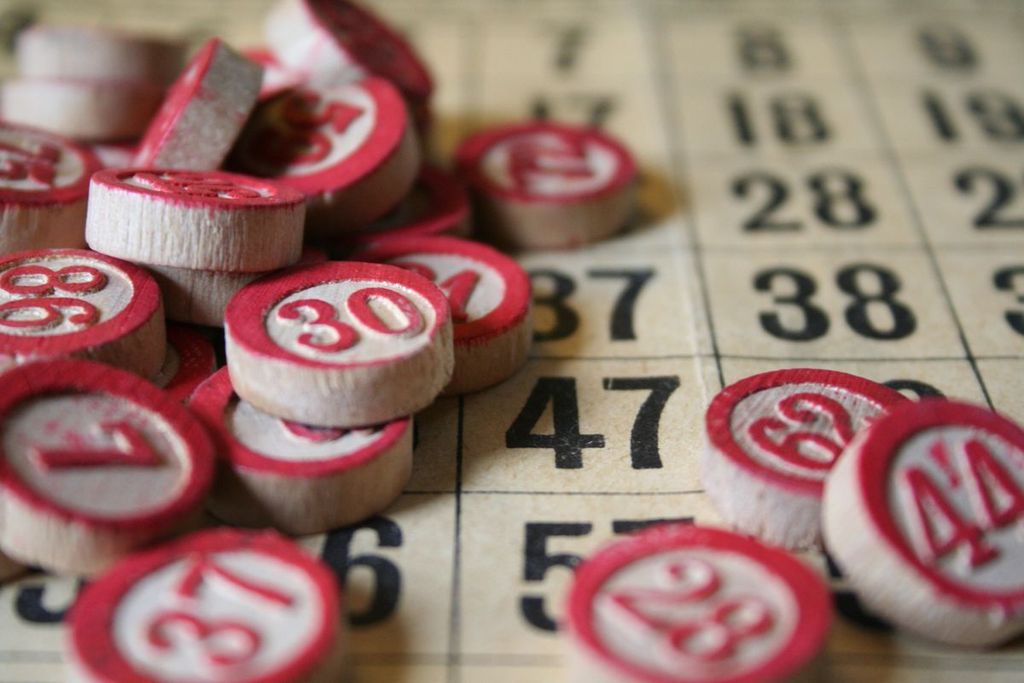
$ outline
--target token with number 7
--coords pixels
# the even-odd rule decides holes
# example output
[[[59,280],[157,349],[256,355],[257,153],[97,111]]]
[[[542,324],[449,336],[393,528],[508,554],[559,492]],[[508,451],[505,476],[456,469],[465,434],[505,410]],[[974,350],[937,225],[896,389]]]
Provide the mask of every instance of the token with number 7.
[[[64,651],[72,680],[96,683],[150,683],[190,681],[231,681],[235,683],[306,683],[343,680],[346,651],[340,596],[333,573],[295,544],[271,532],[246,532],[230,529],[216,529],[193,534],[178,541],[126,558],[84,589],[70,613]]]
[[[354,259],[389,263],[418,273],[434,282],[447,296],[453,320],[455,367],[451,381],[445,390],[446,394],[461,394],[480,390],[506,380],[525,363],[532,339],[531,300],[529,278],[518,262],[485,245],[450,237],[409,237],[387,239],[353,255]]]
[[[986,408],[953,401],[930,399],[899,405],[854,440],[841,457],[825,485],[823,528],[829,550],[866,606],[892,622],[929,638],[957,645],[994,646],[1024,631],[1024,428]]]
[[[390,265],[347,262],[331,262],[298,266],[256,280],[234,295],[225,313],[226,357],[232,383],[239,396],[267,413],[293,421],[320,426],[357,427],[377,424],[414,413],[430,404],[451,378],[453,363],[451,315],[443,292],[421,275]]]
[[[805,549],[820,543],[821,500],[825,479],[838,456],[854,436],[890,408],[908,401],[899,392],[867,379],[842,372],[802,368],[793,368],[753,375],[728,386],[713,399],[706,413],[707,446],[701,458],[701,477],[707,493],[724,520],[738,530],[790,549]]]
[[[578,683],[749,683],[768,681],[818,680],[807,674],[818,673],[816,658],[824,646],[831,618],[830,598],[823,581],[797,558],[743,536],[717,529],[675,524],[657,526],[605,547],[578,567],[569,596],[566,616],[569,680]]]
[[[120,557],[141,546],[183,530],[195,523],[212,479],[214,454],[212,444],[198,419],[168,394],[135,375],[94,362],[63,359],[24,365],[0,375],[0,549],[18,561],[58,572],[90,574],[102,570]]]

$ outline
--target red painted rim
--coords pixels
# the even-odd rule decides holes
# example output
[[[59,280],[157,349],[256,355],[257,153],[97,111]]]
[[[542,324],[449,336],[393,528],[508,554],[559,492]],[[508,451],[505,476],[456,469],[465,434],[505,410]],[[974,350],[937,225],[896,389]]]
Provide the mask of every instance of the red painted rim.
[[[673,524],[657,526],[624,540],[612,543],[587,560],[577,569],[568,599],[567,624],[570,631],[591,653],[612,669],[647,683],[676,683],[700,680],[687,677],[683,671],[678,677],[666,677],[619,659],[604,647],[594,629],[591,614],[593,600],[604,583],[626,565],[659,552],[688,548],[711,549],[738,554],[756,562],[787,584],[798,612],[793,632],[788,643],[755,670],[743,675],[714,679],[715,683],[754,683],[771,680],[784,680],[812,660],[824,644],[831,620],[831,600],[825,585],[815,573],[794,557],[743,536],[718,529],[688,525]]]
[[[572,126],[565,124],[546,121],[493,127],[475,134],[462,142],[456,152],[456,162],[459,172],[471,186],[487,194],[519,202],[569,204],[590,201],[617,192],[634,180],[636,173],[636,166],[631,154],[621,143],[597,129]],[[612,153],[619,165],[612,179],[606,187],[578,194],[537,196],[518,189],[510,189],[494,184],[481,169],[481,160],[492,147],[508,138],[523,134],[546,132],[585,138],[602,146]]]
[[[928,429],[949,425],[972,427],[998,436],[1024,452],[1024,429],[1001,415],[985,408],[961,402],[939,399],[926,399],[919,402],[909,402],[896,408],[873,425],[856,451],[855,486],[866,507],[870,519],[889,547],[917,572],[936,588],[959,601],[983,608],[998,606],[1015,612],[1024,608],[1024,579],[1019,590],[1014,592],[986,593],[953,582],[918,558],[900,531],[889,507],[887,490],[891,469],[904,444],[916,435]]]
[[[152,530],[156,527],[165,527],[181,520],[200,505],[212,481],[214,460],[213,444],[201,423],[186,408],[153,385],[130,373],[97,362],[69,359],[58,359],[19,366],[6,372],[3,377],[5,391],[0,394],[0,422],[6,419],[22,402],[47,394],[61,392],[100,393],[122,398],[158,414],[181,439],[185,446],[189,468],[186,482],[175,497],[162,507],[132,518],[114,518],[65,509],[25,483],[8,463],[6,455],[0,446],[0,482],[4,495],[13,496],[36,510],[63,519],[99,528],[129,530]]]
[[[250,176],[220,171],[197,171],[135,167],[131,168],[116,168],[99,171],[92,176],[91,184],[105,188],[154,198],[158,201],[198,208],[233,210],[238,209],[280,209],[293,207],[305,202],[305,196],[294,189],[263,179]],[[268,196],[257,198],[228,198],[165,192],[127,183],[125,179],[138,174],[171,174],[181,179],[202,182],[215,182],[234,187],[269,192]]]
[[[8,188],[0,188],[0,200],[3,204],[19,206],[43,206],[80,201],[87,198],[90,176],[102,166],[97,157],[87,146],[81,145],[67,138],[31,127],[0,121],[0,128],[24,134],[34,142],[50,144],[59,147],[63,153],[69,153],[79,158],[83,166],[82,176],[65,187],[42,190],[20,190]]]
[[[121,653],[112,637],[115,616],[121,600],[141,580],[165,566],[196,553],[212,553],[246,550],[263,554],[298,568],[308,575],[323,602],[322,622],[315,638],[286,666],[254,679],[249,683],[289,683],[308,673],[323,659],[334,644],[339,627],[337,622],[341,601],[335,578],[328,568],[276,533],[268,531],[243,531],[225,528],[199,532],[149,551],[132,555],[120,561],[109,571],[83,589],[69,615],[70,639],[76,657],[94,675],[105,681],[116,681],[124,683],[152,683],[158,679],[136,669]]]
[[[232,154],[232,165],[239,170],[267,178],[259,170],[263,164],[257,160],[263,147],[262,141],[252,132],[260,129],[260,120],[287,98],[309,93],[328,101],[332,91],[354,88],[362,89],[371,96],[376,106],[375,126],[361,146],[352,155],[325,169],[310,174],[278,175],[271,177],[277,183],[310,195],[341,190],[362,179],[375,170],[397,150],[409,125],[405,105],[400,95],[390,83],[379,78],[370,77],[359,82],[330,87],[316,87],[308,84],[269,98],[258,106]]]
[[[435,254],[460,256],[479,263],[498,274],[505,284],[505,297],[495,309],[482,318],[466,323],[453,323],[454,342],[469,345],[499,336],[523,321],[530,310],[531,296],[531,287],[528,275],[516,261],[492,248],[482,244],[452,237],[439,236],[435,237],[412,237],[387,239],[355,254],[354,258],[375,262],[383,262],[421,254]]]
[[[412,290],[425,299],[435,312],[435,323],[426,334],[432,339],[437,336],[450,317],[447,301],[444,295],[437,287],[421,276],[401,268],[382,264],[328,261],[314,264],[301,264],[260,278],[242,288],[230,301],[225,312],[225,332],[235,344],[249,352],[271,359],[308,367],[327,370],[374,366],[401,360],[404,356],[383,358],[364,362],[331,363],[312,359],[292,353],[278,346],[267,333],[264,321],[274,306],[291,294],[325,283],[349,280],[363,280],[386,281]]]
[[[98,261],[109,267],[120,271],[129,281],[133,290],[130,302],[112,318],[77,332],[49,336],[45,335],[15,335],[0,333],[0,352],[11,354],[42,356],[63,355],[109,343],[134,332],[145,324],[161,310],[161,296],[157,283],[149,273],[134,264],[95,252],[77,249],[46,249],[14,253],[0,260],[0,272],[20,265],[44,262],[49,257],[77,257],[84,261]]]
[[[803,368],[792,368],[753,375],[725,387],[712,401],[705,416],[706,433],[710,444],[717,452],[745,471],[783,489],[799,494],[822,498],[825,482],[800,477],[770,468],[748,454],[733,437],[731,429],[732,412],[744,399],[757,392],[790,384],[816,383],[843,389],[859,395],[885,410],[909,401],[905,396],[890,388],[862,377],[837,371]]]
[[[382,455],[395,444],[410,427],[412,420],[408,417],[400,418],[387,423],[383,428],[378,439],[371,444],[350,454],[330,459],[304,462],[278,459],[251,449],[238,440],[225,423],[225,413],[236,397],[227,368],[222,368],[202,384],[190,400],[189,407],[202,417],[220,446],[219,450],[237,467],[258,472],[264,472],[286,477],[313,477],[344,473],[367,464]]]

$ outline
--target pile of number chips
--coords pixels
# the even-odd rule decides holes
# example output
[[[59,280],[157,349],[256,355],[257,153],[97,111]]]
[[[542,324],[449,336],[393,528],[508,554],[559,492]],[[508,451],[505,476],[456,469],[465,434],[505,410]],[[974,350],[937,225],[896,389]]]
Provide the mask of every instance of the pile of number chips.
[[[636,167],[624,145],[599,131],[551,122],[508,124],[474,134],[441,166],[427,159],[433,83],[411,45],[378,17],[344,0],[281,0],[266,17],[266,47],[241,52],[214,38],[188,56],[179,42],[98,29],[39,25],[17,36],[18,76],[2,85],[0,148],[0,581],[33,568],[91,578],[68,617],[66,660],[71,679],[94,681],[340,681],[346,664],[344,604],[333,574],[284,536],[318,533],[364,520],[389,506],[406,485],[412,465],[413,417],[440,396],[476,392],[510,378],[526,361],[532,336],[530,280],[505,250],[573,248],[620,231],[632,211]],[[831,619],[830,597],[817,572],[789,552],[827,548],[869,609],[919,636],[959,646],[995,646],[1024,631],[1024,431],[990,410],[946,400],[915,401],[870,380],[826,370],[792,369],[752,376],[724,389],[710,404],[701,468],[707,493],[730,530],[690,525],[656,526],[603,549],[578,568],[565,611],[568,675],[575,681],[772,681],[827,674],[824,650]],[[216,370],[220,340],[227,366]]]

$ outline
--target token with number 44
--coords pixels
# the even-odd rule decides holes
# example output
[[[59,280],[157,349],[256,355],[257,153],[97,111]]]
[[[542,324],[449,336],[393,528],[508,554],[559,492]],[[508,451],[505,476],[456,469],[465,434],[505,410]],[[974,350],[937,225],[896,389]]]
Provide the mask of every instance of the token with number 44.
[[[823,527],[829,550],[866,606],[896,624],[930,638],[957,645],[984,646],[999,644],[1024,631],[1024,428],[985,408],[952,401],[928,399],[899,405],[854,440],[835,466],[825,488]]]
[[[790,549],[806,549],[820,542],[821,499],[826,478],[836,459],[854,436],[891,407],[908,401],[900,393],[876,382],[846,373],[816,369],[794,368],[753,375],[724,388],[713,400],[705,416],[708,445],[701,458],[702,480],[708,495],[725,521],[736,529]]]
[[[305,683],[343,680],[346,648],[336,579],[329,569],[294,544],[273,533],[218,529],[198,533],[148,552],[128,557],[83,590],[70,614],[65,648],[72,680],[99,683],[149,683],[191,681],[231,681],[235,683]]]
[[[831,619],[830,597],[824,584],[801,560],[748,538],[722,530],[685,525],[663,525],[643,531],[633,537],[613,543],[585,561],[577,570],[568,600],[569,681],[583,683],[753,683],[768,681],[793,681],[815,671],[817,655],[823,647]]]
[[[293,421],[320,426],[359,427],[377,424],[415,413],[430,404],[451,378],[453,363],[451,314],[443,292],[421,275],[390,265],[347,262],[331,262],[295,267],[258,279],[234,295],[224,315],[227,363],[234,389],[241,397],[267,413]]]

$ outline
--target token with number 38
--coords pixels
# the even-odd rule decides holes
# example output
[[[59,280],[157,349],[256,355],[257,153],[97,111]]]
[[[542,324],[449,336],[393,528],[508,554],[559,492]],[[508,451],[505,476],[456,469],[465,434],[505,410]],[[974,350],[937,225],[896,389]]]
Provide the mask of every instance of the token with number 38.
[[[866,606],[892,622],[930,638],[958,645],[994,646],[1024,631],[1024,430],[1012,421],[984,408],[953,401],[928,399],[899,405],[854,440],[834,468],[825,488],[823,526],[829,550]]]
[[[272,532],[243,532],[227,528],[197,533],[151,551],[128,557],[83,590],[71,613],[65,648],[72,680],[99,683],[147,683],[193,681],[231,681],[235,683],[295,683],[342,680],[346,648],[336,579],[327,567],[307,555],[301,548]]]
[[[831,618],[830,598],[823,581],[798,559],[748,538],[722,530],[684,525],[663,525],[648,529],[627,540],[615,542],[584,562],[576,572],[568,601],[569,681],[580,683],[748,683],[796,680],[795,675],[807,673],[825,642]]]
[[[820,543],[821,503],[825,478],[842,451],[856,435],[889,408],[908,401],[899,392],[867,379],[841,372],[815,369],[793,368],[750,376],[725,388],[713,400],[706,414],[707,447],[702,456],[702,481],[710,498],[725,521],[740,531],[791,549],[805,549]]]
[[[267,413],[293,421],[321,426],[358,427],[377,424],[415,413],[430,404],[450,380],[453,366],[452,323],[445,295],[423,276],[395,266],[352,262],[331,262],[296,267],[258,279],[234,295],[225,313],[226,353],[232,384],[240,397]]]

